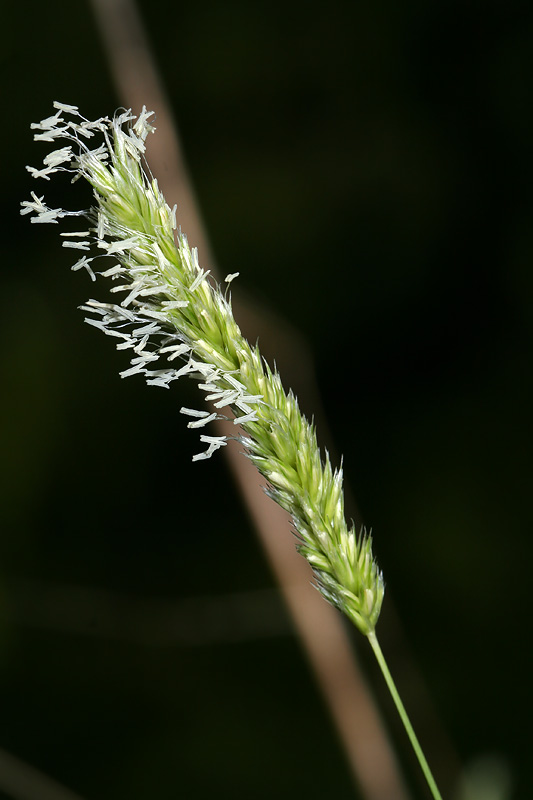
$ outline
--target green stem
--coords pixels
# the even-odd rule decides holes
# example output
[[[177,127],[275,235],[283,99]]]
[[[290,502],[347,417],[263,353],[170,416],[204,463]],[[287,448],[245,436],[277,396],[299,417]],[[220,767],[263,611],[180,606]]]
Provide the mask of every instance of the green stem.
[[[408,716],[391,675],[376,636],[375,631],[371,631],[367,636],[375,655],[404,726],[434,799],[435,800],[442,800],[442,798]]]

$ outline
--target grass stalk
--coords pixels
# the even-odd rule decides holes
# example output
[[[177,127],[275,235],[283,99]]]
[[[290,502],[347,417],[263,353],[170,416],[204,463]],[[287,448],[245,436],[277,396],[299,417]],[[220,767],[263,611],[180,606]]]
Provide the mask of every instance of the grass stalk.
[[[410,720],[393,679],[382,651],[377,638],[375,631],[368,632],[367,637],[385,680],[398,712],[431,792],[434,800],[443,800],[441,795]]]

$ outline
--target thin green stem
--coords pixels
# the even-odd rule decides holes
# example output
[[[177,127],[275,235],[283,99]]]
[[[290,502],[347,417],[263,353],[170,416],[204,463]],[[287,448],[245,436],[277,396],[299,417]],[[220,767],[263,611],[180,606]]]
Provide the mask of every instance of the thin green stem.
[[[368,635],[368,639],[372,648],[395,704],[427,782],[433,796],[434,800],[443,800],[435,781],[416,735],[389,670],[376,636],[375,631],[371,631]]]

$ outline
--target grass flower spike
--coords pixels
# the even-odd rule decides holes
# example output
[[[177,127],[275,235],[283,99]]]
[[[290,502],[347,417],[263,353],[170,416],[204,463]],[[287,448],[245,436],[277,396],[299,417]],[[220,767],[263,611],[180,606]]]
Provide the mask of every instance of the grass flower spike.
[[[84,217],[87,229],[62,234],[64,247],[84,251],[71,269],[85,269],[93,281],[99,275],[112,281],[111,293],[121,298],[115,304],[91,299],[81,308],[92,315],[85,320],[116,340],[116,349],[129,351],[131,365],[120,373],[122,377],[143,374],[148,384],[167,388],[182,375],[195,377],[213,412],[184,408],[180,411],[189,418],[188,427],[202,429],[200,441],[208,447],[193,457],[194,462],[207,458],[226,443],[227,437],[207,435],[205,425],[231,409],[237,438],[242,441],[250,458],[268,481],[268,494],[292,515],[302,552],[312,566],[322,595],[347,614],[364,634],[375,629],[384,592],[382,577],[372,555],[371,538],[348,529],[343,512],[342,470],[333,470],[327,455],[322,461],[313,426],[301,415],[295,395],[284,391],[279,375],[265,364],[257,348],[252,348],[242,335],[234,319],[228,289],[236,274],[227,275],[224,291],[198,265],[196,249],[190,249],[185,235],[177,228],[176,208],[171,209],[142,164],[146,136],[154,130],[145,107],[137,120],[129,111],[91,122],[82,117],[75,106],[55,102],[56,114],[31,126],[38,131],[34,140],[54,143],[61,139],[69,143],[46,155],[41,169],[26,167],[33,177],[49,180],[53,173],[64,171],[86,179],[93,189],[94,205],[86,212],[49,209],[37,195],[22,204],[22,214],[33,212],[31,222],[55,222],[69,216]],[[88,146],[98,134],[102,141],[95,147]]]
[[[42,168],[26,167],[33,177],[48,180],[55,172],[71,173],[73,181],[83,177],[93,188],[93,201],[89,210],[77,211],[49,208],[37,193],[22,204],[21,214],[32,214],[32,223],[53,223],[71,217],[84,219],[82,229],[61,233],[64,247],[82,251],[71,269],[85,269],[93,282],[99,277],[109,278],[116,303],[91,299],[81,308],[88,313],[87,322],[115,340],[117,350],[126,350],[131,360],[120,376],[143,375],[149,385],[165,388],[182,376],[195,378],[212,411],[181,408],[189,428],[199,428],[203,448],[192,460],[203,461],[226,444],[229,437],[209,435],[205,426],[219,417],[234,421],[233,437],[241,441],[247,454],[267,482],[267,493],[292,516],[300,550],[312,567],[319,589],[326,599],[343,611],[370,641],[401,714],[403,708],[374,635],[385,591],[382,576],[373,556],[371,537],[348,527],[344,516],[342,469],[333,469],[328,455],[321,456],[313,425],[301,414],[294,393],[284,391],[279,375],[264,362],[257,347],[252,347],[242,335],[233,316],[229,287],[236,274],[229,274],[221,287],[199,266],[196,249],[192,249],[177,224],[176,209],[168,206],[144,161],[146,137],[155,130],[145,107],[137,118],[129,111],[91,121],[84,118],[75,106],[56,102],[54,115],[32,125],[35,140],[50,143],[56,147],[44,159]],[[419,746],[417,754],[435,798],[440,797]],[[418,743],[403,709],[403,720],[416,751]]]

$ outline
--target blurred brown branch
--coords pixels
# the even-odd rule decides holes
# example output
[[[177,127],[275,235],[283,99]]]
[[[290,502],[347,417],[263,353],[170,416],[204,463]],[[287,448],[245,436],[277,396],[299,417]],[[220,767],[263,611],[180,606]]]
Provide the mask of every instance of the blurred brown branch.
[[[13,800],[83,800],[80,796],[60,784],[32,766],[0,748],[0,791],[3,797],[7,797]]]

